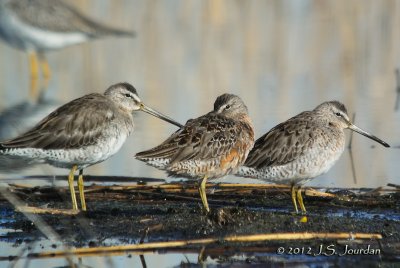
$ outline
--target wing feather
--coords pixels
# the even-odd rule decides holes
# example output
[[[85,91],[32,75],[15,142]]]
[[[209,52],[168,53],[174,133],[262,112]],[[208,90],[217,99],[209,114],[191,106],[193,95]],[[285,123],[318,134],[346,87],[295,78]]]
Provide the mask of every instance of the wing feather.
[[[314,135],[312,129],[312,121],[310,117],[311,116],[310,112],[304,112],[276,126],[258,139],[257,139],[253,148],[249,154],[244,165],[250,167],[259,169],[268,166],[277,166],[286,164],[293,161],[301,156],[314,140]]]
[[[179,162],[191,160],[202,160],[224,156],[230,153],[232,146],[243,139],[244,131],[240,131],[241,128],[237,126],[237,122],[230,119],[211,112],[196,119],[188,121],[185,126],[170,136],[168,139],[158,146],[150,150],[141,152],[136,154],[137,159],[146,161],[148,159],[166,159],[170,161],[170,165]]]
[[[114,104],[109,102],[103,95],[94,93],[72,101],[60,107],[50,114],[29,131],[13,139],[1,143],[2,147],[7,148],[31,148],[54,149],[72,149],[95,144],[97,140],[102,134],[104,130],[114,118],[115,113],[117,108]]]
[[[98,23],[84,15],[72,6],[62,1],[48,0],[32,0],[28,1],[10,1],[8,8],[12,9],[18,16],[22,20],[33,26],[50,31],[70,33],[68,32],[80,32],[89,36],[95,37],[105,35],[119,35],[134,36],[134,32],[126,31],[112,28]],[[45,12],[45,16],[39,16],[36,14],[40,14]]]

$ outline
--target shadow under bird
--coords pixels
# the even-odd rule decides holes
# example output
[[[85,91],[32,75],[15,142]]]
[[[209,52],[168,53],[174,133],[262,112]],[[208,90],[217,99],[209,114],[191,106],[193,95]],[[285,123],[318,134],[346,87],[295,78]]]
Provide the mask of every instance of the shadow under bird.
[[[29,161],[35,160],[40,163],[47,163],[56,167],[71,169],[68,179],[73,209],[78,209],[73,182],[75,170],[79,169],[78,187],[80,195],[82,211],[86,209],[83,187],[83,169],[87,167],[104,161],[119,151],[121,147],[134,128],[133,112],[140,110],[180,127],[183,126],[170,118],[146,106],[140,99],[135,88],[127,83],[119,83],[109,87],[103,94],[93,93],[74,100],[60,107],[46,117],[29,131],[13,139],[0,143],[0,155],[24,157]]]
[[[238,167],[243,164],[254,143],[254,132],[252,123],[249,117],[247,108],[243,101],[236,95],[228,94],[223,94],[217,98],[214,104],[214,110],[202,116],[195,119],[188,120],[184,127],[173,134],[166,140],[158,146],[150,150],[137,153],[135,157],[139,160],[143,161],[152,166],[166,171],[171,176],[180,176],[192,179],[200,179],[199,193],[205,210],[209,212],[208,202],[206,196],[205,187],[207,179],[216,179],[236,172]]]
[[[28,52],[29,56],[31,77],[31,95],[36,97],[37,93],[37,82],[39,75],[39,69],[41,69],[46,85],[50,77],[50,69],[44,56],[45,52],[107,36],[121,36],[132,37],[136,34],[132,31],[122,30],[107,26],[93,20],[83,15],[75,8],[60,0],[0,0],[0,37],[11,46]]]
[[[335,163],[339,158],[343,152],[345,147],[345,138],[344,129],[349,129],[365,136],[381,144],[386,147],[390,147],[387,143],[359,128],[350,122],[345,106],[341,103],[337,101],[329,101],[321,104],[311,111],[305,111],[276,126],[257,140],[254,146],[244,164],[239,170],[236,175],[246,177],[259,179],[274,183],[286,183],[292,185],[291,191],[292,201],[297,214],[298,212],[297,201],[303,213],[306,212],[301,192],[301,185],[322,174],[326,173]]]

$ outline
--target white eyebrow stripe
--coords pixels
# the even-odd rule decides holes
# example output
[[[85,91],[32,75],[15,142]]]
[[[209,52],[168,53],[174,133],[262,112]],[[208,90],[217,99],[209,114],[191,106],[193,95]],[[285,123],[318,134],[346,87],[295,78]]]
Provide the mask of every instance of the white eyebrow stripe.
[[[141,101],[137,95],[136,94],[132,94],[133,99],[137,102],[141,102]]]

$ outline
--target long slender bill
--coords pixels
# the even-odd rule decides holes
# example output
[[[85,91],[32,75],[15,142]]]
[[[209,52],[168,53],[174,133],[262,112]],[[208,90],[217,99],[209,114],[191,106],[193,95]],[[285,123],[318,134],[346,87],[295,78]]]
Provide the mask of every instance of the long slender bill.
[[[171,118],[162,114],[161,113],[154,110],[147,106],[143,103],[141,103],[140,106],[140,110],[145,112],[158,118],[168,122],[177,126],[180,128],[181,128],[184,126],[179,123],[175,121]]]
[[[390,147],[391,146],[382,140],[371,134],[370,134],[363,130],[359,128],[353,124],[350,123],[349,128],[350,129],[354,131],[371,139],[381,144],[386,147]]]

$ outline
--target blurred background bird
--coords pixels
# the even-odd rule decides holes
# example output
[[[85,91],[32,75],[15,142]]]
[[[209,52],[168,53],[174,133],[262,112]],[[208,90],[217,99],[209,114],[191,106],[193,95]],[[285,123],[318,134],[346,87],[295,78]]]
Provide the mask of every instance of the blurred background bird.
[[[49,51],[108,36],[119,36],[132,37],[136,34],[133,31],[123,30],[108,26],[93,20],[84,15],[72,6],[60,0],[2,0],[0,3],[0,38],[11,46],[28,52],[30,67],[30,94],[33,99],[38,98],[39,82],[39,73],[41,72],[43,76],[43,88],[46,88],[50,77],[50,69],[44,54]]]

